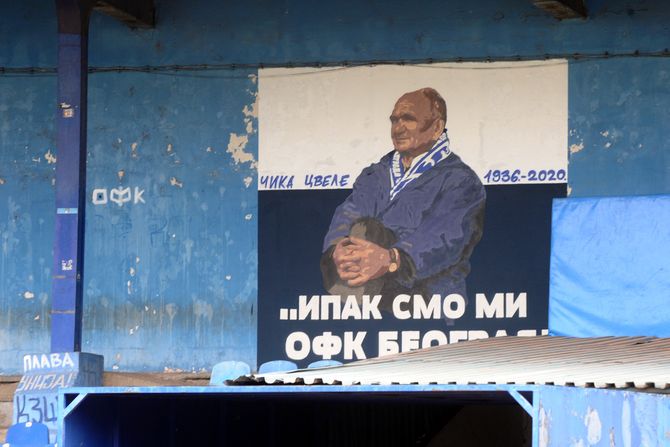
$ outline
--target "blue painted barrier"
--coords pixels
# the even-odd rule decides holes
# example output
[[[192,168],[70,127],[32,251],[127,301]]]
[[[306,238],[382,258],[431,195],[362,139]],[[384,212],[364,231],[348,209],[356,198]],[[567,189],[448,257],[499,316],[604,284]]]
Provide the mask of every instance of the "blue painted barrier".
[[[566,199],[554,200],[552,219],[552,237],[549,312],[549,334],[582,337],[615,336],[670,336],[670,309],[667,304],[670,287],[670,257],[668,253],[670,234],[667,227],[670,220],[670,195]]]
[[[47,425],[53,440],[57,426],[58,410],[57,398],[59,389],[78,386],[100,386],[102,382],[103,360],[102,356],[88,353],[72,352],[37,354],[23,356],[24,373],[13,396],[13,424],[40,423]]]
[[[670,397],[664,394],[607,389],[525,385],[371,385],[353,386],[319,385],[312,386],[280,385],[276,386],[90,388],[63,389],[59,395],[59,425],[63,436],[58,444],[62,447],[85,445],[109,445],[120,436],[130,442],[140,440],[143,433],[132,431],[133,421],[118,412],[142,411],[145,418],[139,422],[150,427],[155,438],[174,442],[179,436],[170,424],[179,424],[180,429],[190,432],[198,431],[213,439],[229,436],[240,440],[254,437],[243,427],[258,426],[258,408],[262,405],[264,420],[270,418],[271,411],[287,407],[296,409],[300,406],[319,408],[318,420],[323,421],[343,416],[337,412],[351,413],[353,407],[361,418],[375,401],[387,406],[391,401],[405,405],[430,402],[433,409],[438,405],[497,405],[518,403],[532,418],[532,447],[549,447],[613,445],[627,447],[670,445]],[[221,418],[221,424],[202,425],[203,418]],[[208,413],[191,414],[183,408],[206,408]],[[272,440],[275,433],[268,433],[269,425],[257,431]],[[224,423],[228,414],[236,414],[235,423]],[[346,401],[348,405],[328,407],[332,403]],[[298,407],[290,407],[290,402],[297,402]],[[283,417],[280,409],[274,416]],[[350,427],[338,426],[344,432]],[[282,423],[274,428],[281,430]],[[326,433],[314,433],[317,437]]]

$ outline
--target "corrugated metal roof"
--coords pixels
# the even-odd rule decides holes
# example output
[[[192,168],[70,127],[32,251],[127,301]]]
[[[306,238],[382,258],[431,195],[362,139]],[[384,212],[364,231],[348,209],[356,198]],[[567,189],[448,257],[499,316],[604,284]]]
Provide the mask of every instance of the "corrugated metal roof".
[[[257,374],[247,378],[258,383],[364,385],[419,384],[515,384],[560,385],[605,388],[648,388],[665,389],[670,387],[670,338],[640,337],[619,337],[579,338],[552,336],[536,337],[505,337],[484,339],[434,347],[400,354],[368,359],[334,367]]]

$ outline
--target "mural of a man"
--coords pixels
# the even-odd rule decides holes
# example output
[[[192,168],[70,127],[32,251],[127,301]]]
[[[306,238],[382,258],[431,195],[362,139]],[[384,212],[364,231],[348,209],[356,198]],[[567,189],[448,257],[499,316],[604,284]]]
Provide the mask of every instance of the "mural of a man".
[[[470,270],[469,257],[482,235],[485,200],[485,190],[477,175],[457,155],[450,151],[446,129],[447,113],[446,102],[437,91],[430,87],[403,94],[397,101],[391,115],[391,133],[394,149],[374,164],[364,169],[355,182],[350,196],[336,209],[324,241],[321,265],[325,287],[330,293],[344,296],[382,293],[385,306],[399,293],[420,293],[425,295],[459,293],[466,298],[465,279]]]

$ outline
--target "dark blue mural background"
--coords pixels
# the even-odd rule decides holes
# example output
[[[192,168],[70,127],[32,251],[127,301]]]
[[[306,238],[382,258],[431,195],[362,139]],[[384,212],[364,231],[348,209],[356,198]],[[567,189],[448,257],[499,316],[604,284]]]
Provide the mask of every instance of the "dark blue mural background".
[[[286,358],[284,342],[289,333],[302,330],[313,338],[327,331],[341,335],[345,331],[368,331],[363,347],[368,358],[377,355],[377,331],[387,331],[470,330],[487,330],[491,337],[502,328],[514,336],[518,330],[547,329],[547,307],[549,287],[549,258],[551,227],[551,205],[553,197],[565,197],[566,184],[546,184],[542,185],[512,185],[488,186],[484,234],[471,259],[472,270],[467,280],[469,302],[464,316],[450,324],[443,320],[399,320],[383,310],[381,320],[279,321],[280,308],[297,308],[299,295],[318,295],[327,294],[322,285],[319,263],[323,238],[330,223],[333,211],[349,194],[350,190],[305,191],[260,191],[259,196],[259,324],[258,347],[259,364],[266,361]],[[527,292],[527,318],[475,319],[475,293],[485,293],[490,302],[496,292]],[[302,367],[321,358],[312,354],[300,363]]]

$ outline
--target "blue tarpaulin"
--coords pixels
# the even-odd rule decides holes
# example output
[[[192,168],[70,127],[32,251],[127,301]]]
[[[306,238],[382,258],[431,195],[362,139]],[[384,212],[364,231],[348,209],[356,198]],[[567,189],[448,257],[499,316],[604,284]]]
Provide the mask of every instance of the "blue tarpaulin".
[[[670,195],[600,198],[555,199],[553,204],[549,316],[549,334],[584,337],[615,335],[619,336],[638,335],[670,337],[670,236]]]

